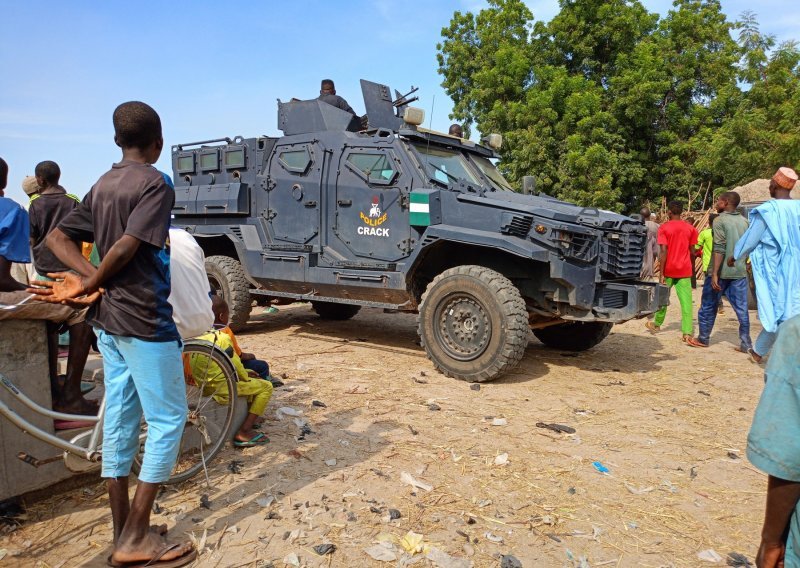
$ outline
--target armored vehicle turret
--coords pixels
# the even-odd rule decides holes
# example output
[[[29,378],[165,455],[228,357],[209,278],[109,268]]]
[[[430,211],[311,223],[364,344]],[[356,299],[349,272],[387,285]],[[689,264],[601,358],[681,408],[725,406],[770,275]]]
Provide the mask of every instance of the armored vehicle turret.
[[[309,301],[320,317],[345,320],[354,316],[362,306],[417,313],[421,344],[438,370],[469,382],[491,380],[513,369],[523,356],[531,331],[542,342],[557,349],[581,351],[595,346],[609,334],[613,324],[648,315],[667,303],[667,289],[654,283],[638,281],[645,244],[645,228],[640,221],[603,210],[581,207],[531,192],[530,178],[523,194],[515,191],[494,165],[501,139],[495,134],[478,143],[421,128],[423,112],[410,106],[411,95],[393,95],[387,86],[361,80],[367,114],[360,118],[318,100],[278,103],[278,121],[283,137],[226,138],[173,146],[172,153],[176,198],[173,222],[191,232],[205,251],[207,271],[213,288],[228,300],[234,329],[245,326],[254,300],[282,298]]]

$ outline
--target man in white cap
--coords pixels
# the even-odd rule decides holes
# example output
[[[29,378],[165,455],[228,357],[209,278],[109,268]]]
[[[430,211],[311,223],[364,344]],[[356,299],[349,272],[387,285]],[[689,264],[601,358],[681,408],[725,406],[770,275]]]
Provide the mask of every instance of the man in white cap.
[[[23,190],[28,197],[31,202],[36,194],[38,194],[41,188],[39,186],[35,176],[26,176],[23,180],[21,185]]]
[[[769,188],[772,199],[751,211],[749,217],[750,226],[738,242],[733,256],[727,259],[728,266],[733,266],[735,261],[749,255],[756,287],[756,294],[758,302],[758,313],[763,329],[749,353],[752,360],[759,364],[775,342],[778,325],[800,313],[800,231],[800,200],[791,199],[790,194],[798,179],[797,173],[792,168],[782,167],[772,177]]]

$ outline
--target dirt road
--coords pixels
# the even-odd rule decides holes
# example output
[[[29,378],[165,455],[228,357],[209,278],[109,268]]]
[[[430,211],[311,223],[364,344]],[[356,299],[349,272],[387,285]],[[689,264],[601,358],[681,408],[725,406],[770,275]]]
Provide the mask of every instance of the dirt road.
[[[680,342],[677,306],[671,306],[664,332],[652,337],[639,320],[615,327],[608,339],[589,352],[575,354],[549,350],[533,339],[517,372],[478,389],[436,373],[417,343],[415,317],[364,310],[349,322],[320,321],[307,306],[298,305],[257,316],[240,337],[242,347],[268,358],[275,374],[287,374],[287,388],[277,390],[268,410],[266,429],[273,441],[268,446],[240,451],[226,449],[210,471],[212,488],[198,479],[161,495],[153,522],[167,522],[173,539],[191,534],[205,545],[197,566],[273,566],[297,565],[357,567],[398,565],[398,561],[379,562],[364,550],[403,562],[402,536],[418,532],[434,560],[422,559],[416,566],[500,566],[500,554],[512,554],[526,566],[705,566],[697,554],[712,548],[724,558],[732,550],[752,558],[758,543],[766,480],[744,457],[747,430],[764,381],[762,370],[736,351],[736,321],[730,308],[720,317],[709,350],[691,349]],[[104,566],[111,535],[106,495],[99,483],[31,506],[25,524],[0,539],[7,555],[0,565]],[[302,410],[315,432],[298,442],[299,429],[290,419],[277,420],[275,410],[283,405]],[[541,421],[574,427],[573,435],[534,426]],[[331,556],[319,557],[312,548],[327,542],[337,547]],[[411,477],[424,487],[413,488],[403,481]],[[206,494],[209,508],[201,506],[201,496]],[[595,461],[610,471],[599,473]]]

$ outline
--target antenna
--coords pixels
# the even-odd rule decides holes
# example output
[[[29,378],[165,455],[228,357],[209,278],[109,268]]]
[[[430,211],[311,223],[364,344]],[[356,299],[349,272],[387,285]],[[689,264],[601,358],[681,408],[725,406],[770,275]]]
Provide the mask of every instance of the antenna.
[[[431,138],[432,122],[433,112],[435,105],[435,93],[432,98],[431,111],[429,119],[429,126],[427,136],[426,158],[425,169],[429,176],[428,164],[429,160],[430,136]]]

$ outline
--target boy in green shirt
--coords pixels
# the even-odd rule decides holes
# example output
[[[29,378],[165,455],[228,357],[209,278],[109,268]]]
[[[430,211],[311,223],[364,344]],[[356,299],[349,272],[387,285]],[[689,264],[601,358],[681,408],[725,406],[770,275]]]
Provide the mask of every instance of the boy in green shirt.
[[[704,284],[700,308],[698,314],[699,336],[688,340],[686,344],[696,347],[707,347],[716,317],[719,304],[723,295],[727,297],[738,319],[740,344],[736,349],[745,353],[753,347],[749,329],[749,317],[747,301],[748,286],[746,265],[743,258],[729,266],[726,259],[732,258],[735,246],[748,227],[748,223],[736,210],[741,200],[736,192],[724,192],[717,200],[716,207],[720,214],[713,224],[713,248],[712,261]]]

